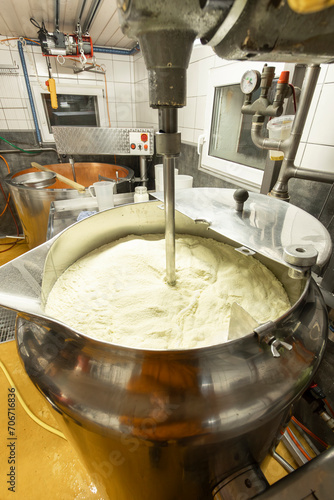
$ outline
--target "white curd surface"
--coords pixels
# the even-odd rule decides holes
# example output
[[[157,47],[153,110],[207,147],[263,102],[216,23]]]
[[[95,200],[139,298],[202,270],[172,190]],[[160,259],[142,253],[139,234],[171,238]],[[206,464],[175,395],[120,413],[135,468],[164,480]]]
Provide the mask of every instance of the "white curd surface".
[[[165,280],[165,241],[162,235],[145,235],[141,236],[129,236],[95,250],[71,265],[56,282],[48,298],[45,312],[81,332],[97,339],[137,348],[162,349],[186,349],[216,344],[227,340],[231,304],[236,301],[260,323],[276,319],[291,307],[283,286],[269,270],[253,257],[243,255],[227,245],[211,239],[179,234],[176,239],[176,286],[169,286]]]

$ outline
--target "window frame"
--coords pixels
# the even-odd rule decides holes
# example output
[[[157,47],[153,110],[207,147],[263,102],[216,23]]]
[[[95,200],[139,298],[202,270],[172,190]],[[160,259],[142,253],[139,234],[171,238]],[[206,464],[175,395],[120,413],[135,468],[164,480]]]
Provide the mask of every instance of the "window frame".
[[[96,96],[97,98],[97,106],[99,126],[102,127],[107,127],[108,123],[104,95],[104,87],[85,85],[80,86],[67,84],[69,85],[56,84],[56,88],[57,94],[81,95]],[[46,116],[46,112],[42,95],[50,93],[38,84],[32,86],[33,95],[35,103],[36,113],[43,143],[54,143],[54,139],[53,134],[49,131],[48,122],[48,117]]]
[[[228,85],[239,84],[244,73],[248,70],[253,69],[258,70],[261,74],[265,62],[251,62],[247,61],[243,62],[229,61],[225,61],[224,65],[210,69],[208,91],[206,104],[205,123],[205,128],[203,136],[199,138],[199,151],[200,149],[200,141],[202,141],[201,153],[201,157],[199,165],[199,170],[219,178],[236,185],[255,192],[260,192],[264,171],[259,169],[209,155],[209,150],[210,138],[213,115],[213,106],[214,102],[215,88]],[[283,63],[266,63],[275,67],[275,77],[279,77],[281,71],[290,70],[290,81],[292,80],[292,76],[294,65]]]

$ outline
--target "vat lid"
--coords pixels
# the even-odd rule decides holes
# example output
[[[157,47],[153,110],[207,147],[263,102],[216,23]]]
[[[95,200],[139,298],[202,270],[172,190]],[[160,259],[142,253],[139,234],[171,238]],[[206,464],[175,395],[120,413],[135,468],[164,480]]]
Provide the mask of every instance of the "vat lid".
[[[311,245],[318,251],[317,265],[320,270],[327,262],[331,256],[332,246],[330,235],[324,226],[313,216],[301,209],[284,201],[260,194],[250,192],[248,198],[244,203],[242,211],[236,210],[236,203],[234,197],[235,189],[207,188],[195,188],[175,191],[175,207],[178,211],[196,221],[207,222],[210,228],[246,248],[287,265],[284,256],[284,248],[294,245],[302,246]],[[163,202],[163,192],[157,192],[152,195]]]

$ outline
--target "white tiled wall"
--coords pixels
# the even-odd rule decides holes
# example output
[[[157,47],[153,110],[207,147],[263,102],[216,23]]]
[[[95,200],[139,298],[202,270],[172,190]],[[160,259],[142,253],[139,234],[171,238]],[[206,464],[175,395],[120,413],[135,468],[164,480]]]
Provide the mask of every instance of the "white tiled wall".
[[[134,63],[133,56],[96,53],[96,62],[106,68],[107,88],[107,100],[105,96],[105,103],[108,103],[111,123],[111,127],[129,127],[134,126],[136,119],[134,83]],[[0,43],[0,64],[12,65],[15,61],[19,67],[19,76],[7,76],[0,73],[0,130],[34,130],[34,125],[16,41],[5,43]],[[90,72],[76,74],[72,71],[75,66],[74,60],[66,59],[65,65],[61,65],[51,56],[52,75],[56,82],[56,87],[62,85],[79,85],[83,87],[98,86],[104,89],[104,75]],[[24,51],[26,64],[31,85],[39,84],[45,89],[45,82],[48,77],[48,72],[45,58],[41,53],[40,46],[25,46]],[[0,36],[0,40],[5,38]]]

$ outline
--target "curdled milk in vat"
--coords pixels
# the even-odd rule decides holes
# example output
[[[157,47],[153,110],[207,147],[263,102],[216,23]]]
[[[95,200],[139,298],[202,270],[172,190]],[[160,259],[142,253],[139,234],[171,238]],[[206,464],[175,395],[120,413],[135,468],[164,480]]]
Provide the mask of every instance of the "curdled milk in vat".
[[[178,235],[175,242],[176,250],[176,286],[169,286],[165,280],[166,263],[165,258],[165,241],[162,235],[149,235],[137,236],[131,235],[97,249],[80,259],[68,268],[56,282],[48,298],[44,312],[77,330],[94,338],[135,348],[168,349],[186,349],[217,344],[227,340],[231,305],[236,301],[260,323],[276,319],[291,307],[283,286],[267,268],[253,257],[245,256],[230,246],[212,239],[186,235]]]

